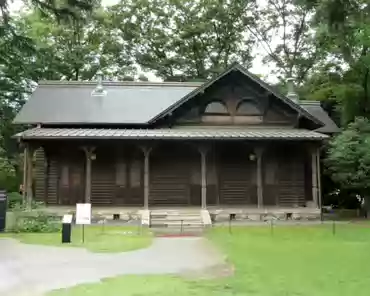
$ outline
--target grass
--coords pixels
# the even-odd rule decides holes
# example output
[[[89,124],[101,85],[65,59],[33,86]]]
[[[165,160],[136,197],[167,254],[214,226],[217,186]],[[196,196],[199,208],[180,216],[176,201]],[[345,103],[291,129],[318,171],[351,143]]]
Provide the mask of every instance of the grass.
[[[104,280],[100,283],[82,285],[69,289],[54,291],[49,296],[95,296],[99,295],[152,296],[183,296],[187,295],[202,296],[246,296],[346,296],[351,295],[362,296],[369,295],[370,283],[370,225],[349,225],[339,224],[333,236],[331,225],[311,226],[277,226],[272,233],[269,227],[235,227],[230,235],[226,228],[215,228],[209,234],[209,238],[226,254],[228,259],[235,266],[235,274],[228,278],[191,280],[173,276],[123,276]]]
[[[27,244],[32,244],[67,247],[82,247],[94,252],[122,252],[134,250],[147,247],[151,244],[152,238],[148,231],[143,230],[140,234],[138,227],[105,226],[103,230],[102,226],[85,226],[84,244],[82,241],[82,226],[74,226],[72,230],[71,244],[61,244],[61,233],[11,233],[1,234],[0,237],[11,237]]]

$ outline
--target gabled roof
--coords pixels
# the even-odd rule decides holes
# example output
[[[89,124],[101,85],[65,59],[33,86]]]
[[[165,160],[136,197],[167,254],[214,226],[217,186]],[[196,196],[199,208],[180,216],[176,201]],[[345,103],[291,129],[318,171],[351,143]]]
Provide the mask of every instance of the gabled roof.
[[[14,123],[23,124],[68,125],[143,125],[152,123],[174,110],[209,87],[220,79],[233,71],[238,71],[265,89],[299,114],[316,124],[316,126],[325,128],[328,123],[330,132],[336,127],[322,113],[326,114],[324,110],[303,107],[292,101],[256,76],[252,74],[239,64],[233,64],[222,73],[213,79],[205,83],[163,82],[156,83],[150,82],[104,82],[104,87],[107,91],[105,96],[91,96],[92,92],[96,86],[96,82],[64,81],[53,81],[41,82],[29,99],[15,118]]]
[[[105,82],[106,96],[90,96],[96,85],[95,82],[50,81],[48,82],[41,82],[29,99],[15,118],[14,122],[20,124],[134,124],[145,124],[167,108],[201,85],[200,83],[160,83],[138,82]]]
[[[319,101],[311,101],[303,100],[299,103],[305,110],[320,120],[320,121],[324,123],[324,126],[317,129],[318,132],[330,134],[339,132],[340,130],[336,124],[330,117],[327,112],[323,109]]]
[[[150,122],[153,122],[162,117],[170,113],[180,106],[200,93],[204,91],[216,82],[227,75],[233,71],[238,71],[256,83],[279,99],[292,109],[296,111],[301,115],[305,117],[320,126],[325,125],[320,120],[312,115],[303,108],[298,104],[294,102],[285,96],[276,91],[275,89],[255,75],[251,73],[244,67],[237,63],[234,63],[228,68],[223,72],[214,78],[205,83],[191,92],[159,114]]]

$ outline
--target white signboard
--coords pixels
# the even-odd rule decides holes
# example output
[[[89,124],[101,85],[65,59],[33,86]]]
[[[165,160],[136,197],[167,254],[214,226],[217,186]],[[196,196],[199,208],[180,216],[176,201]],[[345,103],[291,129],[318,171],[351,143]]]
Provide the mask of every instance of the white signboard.
[[[63,216],[62,224],[63,223],[68,223],[68,224],[72,223],[73,215],[67,214]]]
[[[89,203],[79,203],[81,204],[76,204],[76,224],[86,225],[87,224],[91,224],[91,204]]]

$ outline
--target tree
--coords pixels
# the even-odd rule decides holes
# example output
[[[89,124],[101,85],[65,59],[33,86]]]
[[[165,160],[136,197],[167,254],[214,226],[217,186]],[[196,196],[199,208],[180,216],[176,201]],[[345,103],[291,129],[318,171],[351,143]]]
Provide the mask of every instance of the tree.
[[[330,142],[326,164],[329,171],[332,175],[333,180],[340,184],[343,189],[351,190],[366,199],[368,205],[370,202],[370,184],[369,180],[370,172],[370,123],[369,119],[357,117],[355,121],[348,125],[347,129],[337,136]]]
[[[251,11],[254,22],[246,23],[246,28],[256,40],[258,45],[266,51],[264,62],[268,63],[272,63],[276,66],[276,70],[274,74],[277,74],[281,80],[291,77],[295,78],[296,83],[301,84],[308,76],[318,62],[323,59],[324,53],[321,40],[317,38],[316,32],[312,26],[313,13],[315,12],[314,7],[306,5],[300,1],[294,0],[268,0],[267,3],[260,3],[257,9]]]
[[[234,60],[248,65],[251,60],[251,41],[244,31],[245,24],[254,21],[245,17],[247,11],[254,8],[254,1],[236,0],[215,0],[203,1],[167,0],[131,0],[122,2],[110,8],[113,29],[120,31],[122,40],[131,43],[137,63],[145,70],[154,71],[156,75],[166,80],[208,79],[225,68]]]
[[[329,54],[328,58],[337,65],[337,74],[341,75],[340,82],[337,86],[333,86],[332,91],[336,90],[343,114],[343,121],[345,124],[354,120],[355,116],[370,117],[370,92],[369,87],[370,65],[370,3],[366,0],[330,0],[320,1],[306,0],[307,3],[316,5],[315,21],[318,38],[326,42],[322,45]]]
[[[126,49],[118,40],[112,31],[106,30],[107,17],[106,12],[102,7],[96,6],[94,11],[82,19],[76,19],[67,23],[58,23],[54,17],[44,17],[37,11],[21,16],[17,23],[18,26],[26,36],[30,38],[34,41],[36,53],[29,76],[35,81],[42,79],[55,80],[91,80],[99,68],[103,71],[106,79],[119,79],[133,72],[132,60],[128,55]],[[120,54],[120,58],[116,57]]]

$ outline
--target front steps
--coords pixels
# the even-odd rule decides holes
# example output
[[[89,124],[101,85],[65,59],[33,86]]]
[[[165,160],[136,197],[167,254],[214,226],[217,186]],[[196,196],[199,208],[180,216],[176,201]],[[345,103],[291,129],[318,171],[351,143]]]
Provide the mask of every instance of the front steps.
[[[205,225],[204,220],[204,212],[203,215],[200,209],[160,209],[156,210],[150,210],[150,228],[160,229],[166,232],[165,230],[177,232],[181,233],[186,232],[202,231]]]

